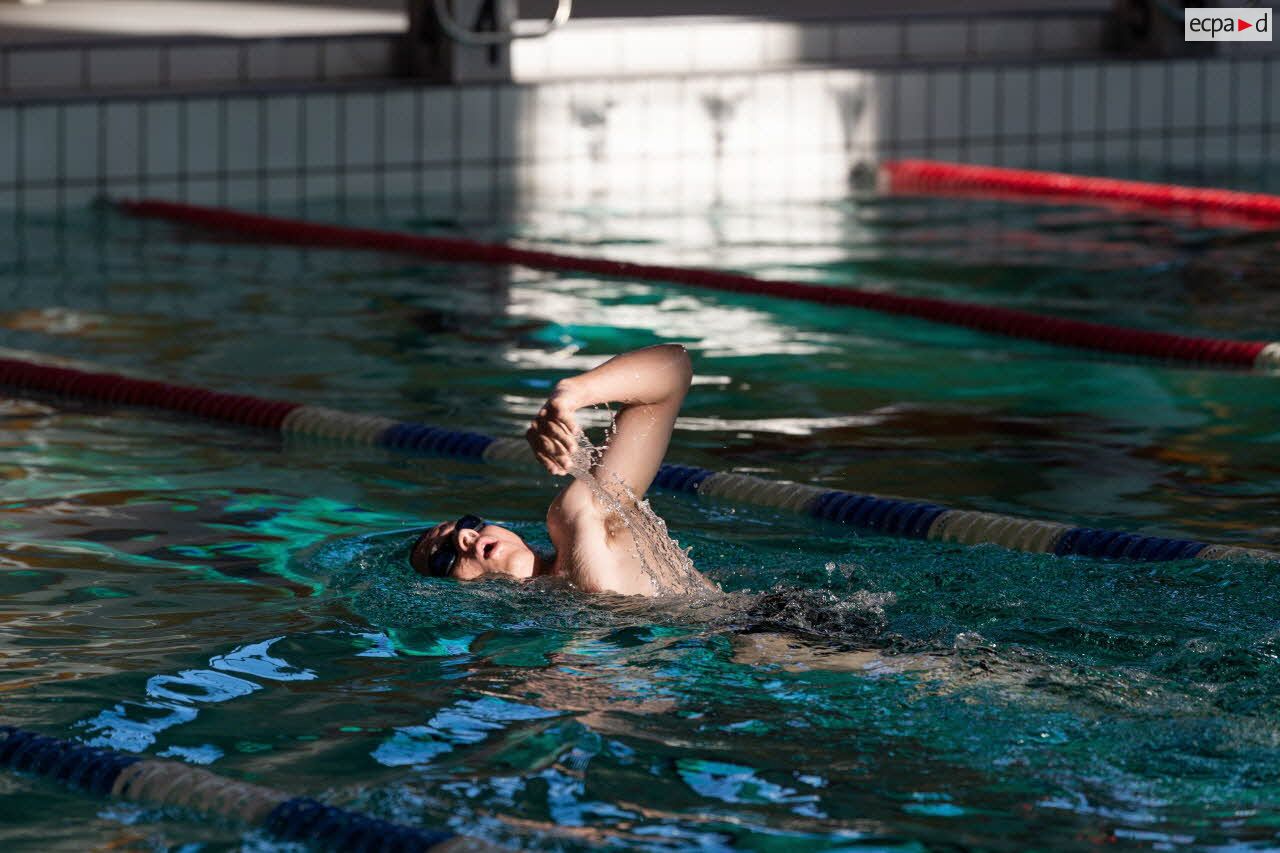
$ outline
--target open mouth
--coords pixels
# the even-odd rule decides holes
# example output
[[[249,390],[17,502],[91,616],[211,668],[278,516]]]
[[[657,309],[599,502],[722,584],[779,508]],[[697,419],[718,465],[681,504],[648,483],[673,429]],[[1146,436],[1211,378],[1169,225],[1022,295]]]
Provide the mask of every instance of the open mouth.
[[[482,557],[486,559],[490,558],[495,553],[497,546],[497,542],[491,542],[482,546]]]

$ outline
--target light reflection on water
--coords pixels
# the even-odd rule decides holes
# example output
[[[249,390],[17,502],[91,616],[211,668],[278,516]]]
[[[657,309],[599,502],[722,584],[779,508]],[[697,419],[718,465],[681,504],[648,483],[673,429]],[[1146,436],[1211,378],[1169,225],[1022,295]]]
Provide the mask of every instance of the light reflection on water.
[[[101,405],[45,400],[0,403],[0,687],[6,722],[194,763],[414,824],[445,825],[521,847],[780,850],[1080,847],[1096,844],[1260,848],[1274,843],[1279,647],[1271,573],[1254,563],[1186,563],[1141,567],[866,537],[761,510],[657,496],[654,505],[726,595],[713,601],[653,603],[586,597],[553,585],[451,584],[412,576],[401,556],[414,527],[478,509],[545,546],[540,522],[554,482],[462,463],[279,438]],[[1280,468],[1259,376],[1120,363],[905,320],[637,284],[425,264],[405,259],[173,241],[171,232],[87,214],[72,226],[106,234],[99,246],[32,224],[0,318],[0,345],[40,349],[199,384],[501,434],[517,434],[554,380],[619,350],[667,339],[687,343],[700,373],[673,439],[672,460],[979,508],[1261,545],[1277,542]],[[527,241],[639,260],[704,264],[1056,310],[1086,317],[1101,303],[1117,321],[1250,338],[1276,326],[1274,298],[1252,283],[1271,246],[1133,218],[914,202],[655,217],[536,211],[506,226]],[[22,820],[0,829],[6,843],[45,837],[72,849],[134,837],[271,849],[265,838],[141,809],[104,810],[27,778],[5,778],[4,794]],[[1224,316],[1214,281],[1229,282],[1231,310]]]

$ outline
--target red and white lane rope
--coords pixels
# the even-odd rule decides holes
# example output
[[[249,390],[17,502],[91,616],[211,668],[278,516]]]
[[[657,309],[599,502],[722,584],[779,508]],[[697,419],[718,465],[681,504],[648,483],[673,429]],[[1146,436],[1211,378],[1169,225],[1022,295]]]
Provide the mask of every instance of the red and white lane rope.
[[[332,225],[159,200],[117,201],[118,208],[132,215],[242,235],[258,241],[336,249],[363,249],[407,254],[443,261],[488,264],[511,264],[552,271],[681,284],[707,289],[850,307],[919,318],[1014,337],[1104,352],[1210,366],[1263,369],[1280,368],[1280,342],[1219,339],[1142,330],[1108,324],[1047,316],[1009,308],[784,280],[769,280],[715,270],[635,263],[570,255],[451,237],[422,236],[409,233]]]

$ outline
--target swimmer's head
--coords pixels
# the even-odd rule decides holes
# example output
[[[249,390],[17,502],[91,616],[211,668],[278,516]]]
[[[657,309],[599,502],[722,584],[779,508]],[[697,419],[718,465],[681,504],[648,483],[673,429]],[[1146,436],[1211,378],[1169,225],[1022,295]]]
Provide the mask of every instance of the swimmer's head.
[[[488,575],[502,575],[519,579],[531,578],[539,572],[540,559],[518,534],[501,526],[487,523],[475,515],[466,515],[457,520],[438,525],[425,532],[414,544],[409,557],[410,565],[419,573],[435,577],[449,577],[461,580],[473,580]]]

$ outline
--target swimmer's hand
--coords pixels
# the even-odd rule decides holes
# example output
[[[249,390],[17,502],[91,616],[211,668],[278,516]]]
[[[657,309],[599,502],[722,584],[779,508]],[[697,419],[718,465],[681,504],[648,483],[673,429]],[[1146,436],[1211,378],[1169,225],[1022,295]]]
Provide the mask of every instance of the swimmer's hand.
[[[575,394],[571,382],[565,381],[557,384],[555,390],[538,412],[526,433],[526,437],[536,458],[552,475],[564,475],[569,473],[573,454],[578,446],[578,436],[581,430],[574,417],[574,413],[582,406]]]
[[[623,484],[635,497],[645,494],[661,465],[682,401],[693,379],[690,358],[684,347],[677,344],[660,344],[618,355],[586,372],[561,380],[534,420],[526,435],[537,459],[553,474],[569,474],[581,431],[573,416],[578,409],[609,403],[621,404],[607,445],[597,454],[592,454],[591,471],[600,480],[599,470],[606,471],[605,482]]]

